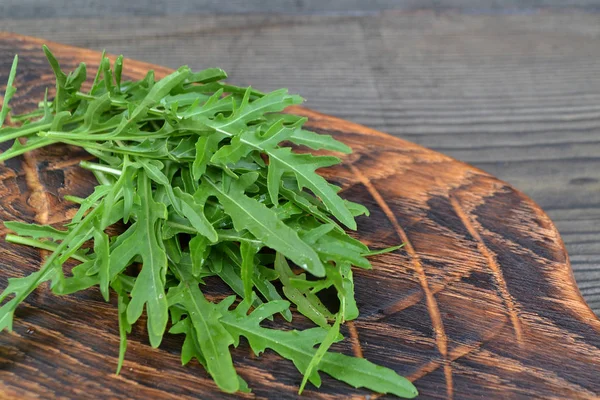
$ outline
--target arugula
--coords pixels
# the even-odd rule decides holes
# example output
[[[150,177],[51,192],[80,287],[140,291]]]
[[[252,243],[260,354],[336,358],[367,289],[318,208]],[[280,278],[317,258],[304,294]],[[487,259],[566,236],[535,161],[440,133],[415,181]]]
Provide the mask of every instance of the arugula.
[[[313,328],[301,331],[294,330],[287,331],[264,328],[260,326],[261,321],[287,307],[288,303],[284,301],[274,301],[258,307],[248,315],[249,303],[243,302],[233,311],[228,312],[223,310],[233,302],[234,298],[230,297],[221,304],[223,316],[220,321],[234,337],[235,345],[239,345],[239,336],[244,336],[257,356],[268,348],[275,351],[284,358],[291,360],[299,371],[307,375],[307,379],[317,387],[321,386],[321,380],[318,374],[317,369],[326,373],[355,387],[364,387],[383,393],[391,393],[401,397],[406,397],[410,398],[416,396],[416,391],[410,382],[404,378],[398,376],[393,370],[376,365],[366,360],[332,352],[316,353],[314,345],[327,341],[331,344],[341,339],[339,332],[334,328],[328,330],[320,328]],[[308,369],[315,356],[319,357],[318,366],[308,373]]]
[[[199,352],[202,356],[207,370],[211,375],[215,382],[223,391],[231,393],[236,392],[239,388],[238,377],[233,364],[229,350],[229,346],[235,342],[219,320],[219,313],[216,305],[206,300],[198,285],[198,281],[194,280],[190,272],[180,267],[175,267],[175,271],[181,280],[179,285],[169,291],[169,302],[170,306],[179,305],[185,307],[187,316],[195,334]]]
[[[308,382],[319,387],[321,371],[350,385],[408,398],[418,395],[413,385],[394,371],[357,358],[329,351],[333,344],[343,339],[339,330],[344,322],[358,317],[351,266],[368,269],[372,266],[366,257],[395,249],[372,250],[349,236],[341,226],[356,229],[355,216],[369,213],[365,207],[341,198],[337,189],[318,174],[318,169],[340,163],[338,157],[295,153],[290,145],[349,154],[352,150],[334,138],[303,129],[306,118],[283,113],[288,106],[304,101],[282,89],[267,93],[223,83],[227,75],[217,67],[194,73],[185,66],[156,82],[152,70],[140,81],[126,81],[122,55],[113,63],[103,54],[90,90],[81,92],[87,75],[84,63],[68,74],[45,45],[43,50],[56,77],[56,96],[49,102],[47,95],[37,111],[10,117],[15,126],[1,127],[10,111],[18,58],[14,58],[0,114],[0,143],[14,141],[0,156],[0,162],[41,147],[61,143],[81,147],[98,160],[81,162],[81,167],[92,171],[99,183],[87,197],[64,196],[79,205],[79,210],[63,228],[6,221],[8,242],[51,251],[38,271],[26,277],[12,278],[0,296],[0,329],[12,329],[15,308],[34,290],[48,280],[53,294],[64,295],[97,286],[106,301],[116,295],[120,341],[117,374],[121,370],[126,352],[128,334],[145,311],[150,345],[159,346],[171,319],[170,333],[185,335],[181,353],[182,365],[196,358],[223,392],[249,392],[248,384],[238,376],[230,352],[245,336],[256,355],[269,348],[292,362],[303,376],[300,393]],[[318,325],[302,331],[265,328],[261,322],[282,317],[291,323],[294,310]],[[221,279],[235,294],[217,304],[202,294],[212,279]],[[322,299],[327,288],[336,291],[340,309],[326,306]],[[106,229],[117,223],[125,224],[120,234],[110,238]],[[78,263],[66,277],[63,266],[68,259]],[[239,305],[230,308],[239,297]]]
[[[19,56],[15,55],[10,72],[4,96],[4,100],[2,105],[0,109],[0,127],[2,126],[6,117],[10,111],[8,105],[11,99],[14,95],[17,89],[13,85],[16,74],[17,67],[18,61],[18,57]]]

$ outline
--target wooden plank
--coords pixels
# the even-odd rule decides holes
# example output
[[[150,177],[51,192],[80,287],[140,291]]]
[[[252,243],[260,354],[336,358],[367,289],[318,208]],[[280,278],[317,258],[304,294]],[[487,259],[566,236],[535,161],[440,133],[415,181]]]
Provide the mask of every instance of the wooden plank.
[[[130,57],[172,67],[186,63],[195,68],[221,66],[230,72],[232,81],[265,89],[286,86],[306,97],[311,108],[369,126],[432,148],[473,164],[509,182],[529,195],[555,217],[559,228],[578,223],[562,220],[565,210],[577,210],[580,219],[593,218],[600,209],[600,67],[600,26],[598,14],[544,12],[540,14],[503,16],[389,12],[384,15],[356,17],[348,16],[221,16],[127,17],[108,19],[1,20],[3,29],[30,34],[84,47],[124,54]],[[596,311],[600,313],[600,283],[592,272],[600,268],[600,233],[594,232],[580,238],[574,233],[565,232],[577,280],[592,286],[582,290]],[[578,261],[584,254],[587,261],[582,265]],[[0,61],[6,70],[9,59]]]
[[[358,341],[362,355],[408,376],[418,387],[423,398],[557,398],[586,399],[600,396],[600,321],[582,300],[575,285],[560,236],[547,215],[526,196],[489,174],[436,152],[353,123],[295,106],[292,111],[309,117],[309,128],[332,134],[355,149],[339,167],[324,170],[325,177],[341,185],[344,197],[366,204],[373,215],[360,219],[357,235],[377,249],[404,241],[403,249],[373,258],[374,270],[356,270],[356,292],[362,315],[354,322],[354,339],[335,344],[335,349],[350,354]],[[13,334],[0,334],[0,388],[3,394],[20,398],[102,398],[112,396],[134,398],[224,398],[196,363],[182,368],[178,355],[182,339],[168,334],[159,349],[149,348],[142,323],[133,330],[125,367],[118,378],[112,372],[116,362],[118,331],[106,322],[115,317],[115,304],[105,303],[96,289],[58,298],[38,289],[18,311]],[[0,218],[56,222],[66,219],[70,203],[60,200],[65,193],[91,191],[94,182],[77,165],[82,154],[60,145],[31,152],[26,162],[19,158],[0,167]],[[299,376],[292,365],[268,351],[261,358],[251,357],[244,341],[234,352],[235,365],[259,398],[295,399]],[[16,82],[22,89],[12,103],[18,113],[35,107],[53,78],[39,51],[40,41],[0,34],[0,59],[18,51],[21,55],[21,69]],[[18,276],[35,269],[41,260],[37,250],[0,242],[1,285],[6,276]],[[360,398],[368,395],[368,391],[354,390],[324,375],[321,389],[307,388],[307,398]],[[84,60],[93,76],[98,53],[55,44],[51,45],[64,68],[71,69]],[[141,78],[150,65],[128,60],[125,76]],[[231,292],[216,279],[201,287],[210,296],[222,296]],[[157,76],[164,76],[169,70],[156,66]],[[0,69],[0,82],[9,71]],[[294,318],[296,328],[303,323],[301,318]]]
[[[34,18],[132,16],[155,16],[205,14],[226,14],[271,13],[294,15],[311,14],[365,15],[392,10],[412,11],[421,10],[449,11],[481,14],[486,13],[500,14],[509,13],[529,13],[536,10],[577,10],[595,12],[600,10],[597,0],[570,0],[566,2],[559,0],[505,0],[501,2],[492,2],[481,0],[373,0],[366,1],[348,0],[331,0],[325,2],[321,0],[233,0],[226,1],[214,0],[188,1],[169,0],[159,2],[151,0],[140,0],[129,2],[118,0],[105,0],[101,2],[90,0],[79,0],[75,2],[67,0],[3,0],[0,6],[0,14],[6,18]]]

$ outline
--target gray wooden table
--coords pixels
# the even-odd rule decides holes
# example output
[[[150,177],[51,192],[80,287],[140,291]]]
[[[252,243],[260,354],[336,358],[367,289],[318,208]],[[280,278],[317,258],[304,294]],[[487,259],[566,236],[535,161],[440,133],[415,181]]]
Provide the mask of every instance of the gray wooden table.
[[[537,201],[556,222],[568,249],[580,290],[592,308],[600,314],[600,99],[600,1],[506,1],[501,4],[462,0],[434,1],[268,1],[198,2],[106,0],[100,4],[91,0],[67,1],[4,0],[0,6],[0,29],[109,52],[172,67],[187,64],[196,69],[219,65],[230,73],[230,81],[266,90],[285,86],[309,99],[306,106],[396,135],[473,164],[511,183]]]

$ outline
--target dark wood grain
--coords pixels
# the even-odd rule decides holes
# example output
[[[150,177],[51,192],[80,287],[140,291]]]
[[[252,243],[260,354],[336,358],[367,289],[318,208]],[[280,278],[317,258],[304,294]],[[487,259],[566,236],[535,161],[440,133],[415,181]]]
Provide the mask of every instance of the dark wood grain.
[[[359,125],[302,108],[292,111],[308,116],[311,129],[332,134],[355,149],[340,167],[326,171],[327,177],[342,186],[345,197],[366,204],[372,217],[359,219],[359,237],[376,248],[406,242],[405,248],[373,259],[374,271],[356,271],[356,292],[361,315],[346,331],[349,339],[336,346],[339,351],[362,355],[412,378],[424,398],[559,398],[582,399],[600,397],[600,321],[582,299],[576,286],[563,243],[550,218],[528,197],[489,174],[444,155]],[[58,298],[38,289],[18,311],[13,334],[0,334],[0,390],[8,398],[223,398],[199,366],[180,367],[178,355],[181,338],[169,336],[159,350],[149,348],[141,323],[133,332],[123,373],[115,377],[118,336],[115,304],[105,304],[96,289]],[[33,153],[28,159],[15,159],[0,168],[0,219],[56,223],[66,220],[74,210],[61,198],[67,193],[83,194],[91,190],[94,181],[76,166],[83,154],[58,146]],[[18,112],[32,108],[53,80],[40,51],[41,40],[3,34],[0,38],[0,82],[5,81],[11,54],[20,53],[22,67],[16,82],[21,89],[13,103]],[[259,398],[294,398],[300,378],[292,366],[269,352],[259,359],[252,356],[244,343],[234,353],[235,365]],[[37,251],[0,242],[1,281],[35,271],[42,257]],[[53,44],[52,48],[65,68],[73,67],[81,60],[95,67],[100,55],[91,51]],[[368,394],[326,378],[320,391],[310,388],[307,398],[361,397]],[[128,60],[127,76],[139,78],[151,65]],[[223,289],[215,283],[210,290],[217,297]],[[170,70],[155,67],[159,77]]]
[[[287,88],[306,97],[310,108],[410,140],[476,166],[518,188],[540,204],[557,225],[571,257],[575,277],[586,301],[600,316],[600,156],[600,28],[600,15],[568,10],[527,10],[525,5],[544,7],[552,2],[519,2],[523,7],[509,7],[509,2],[495,2],[505,13],[414,11],[362,15],[296,16],[284,15],[194,15],[147,17],[135,16],[99,18],[109,11],[96,9],[98,18],[62,18],[26,7],[33,19],[12,19],[0,12],[2,29],[101,51],[105,48],[110,52],[174,68],[186,63],[195,69],[217,66],[227,69],[232,82],[264,89]],[[553,3],[557,6],[577,5],[575,1]]]

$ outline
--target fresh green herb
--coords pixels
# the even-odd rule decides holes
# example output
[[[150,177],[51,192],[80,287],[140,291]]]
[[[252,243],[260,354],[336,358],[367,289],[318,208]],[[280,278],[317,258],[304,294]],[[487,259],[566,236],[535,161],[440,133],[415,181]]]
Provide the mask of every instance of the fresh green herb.
[[[329,351],[333,344],[341,340],[340,325],[358,316],[351,267],[372,268],[366,257],[397,248],[374,251],[348,235],[341,226],[356,230],[355,216],[368,213],[365,207],[339,198],[337,189],[315,171],[341,162],[337,157],[295,153],[286,143],[345,153],[352,151],[334,138],[301,129],[306,119],[281,112],[287,107],[303,100],[284,89],[264,93],[223,83],[226,73],[214,68],[195,73],[185,66],[156,82],[152,70],[141,81],[127,81],[122,78],[123,58],[119,57],[113,66],[104,54],[90,91],[80,91],[86,79],[85,63],[67,75],[47,47],[43,48],[56,77],[56,97],[50,102],[46,97],[39,110],[10,118],[20,126],[0,128],[0,141],[15,141],[0,157],[3,161],[31,150],[57,143],[79,146],[97,158],[96,162],[81,161],[81,166],[93,172],[99,183],[87,198],[64,197],[79,204],[79,211],[63,229],[15,222],[4,222],[12,232],[5,240],[52,251],[38,271],[24,278],[12,278],[0,298],[0,303],[13,296],[0,307],[0,329],[11,330],[15,308],[43,282],[49,281],[54,294],[68,294],[97,285],[106,300],[117,295],[121,342],[117,374],[123,365],[129,332],[145,310],[150,344],[158,348],[166,331],[185,335],[181,356],[183,365],[196,358],[225,393],[250,390],[236,372],[229,349],[245,336],[256,355],[269,348],[292,361],[303,376],[300,393],[308,382],[320,387],[319,370],[350,385],[411,398],[418,394],[413,384],[393,371],[361,359]],[[304,331],[269,329],[260,324],[278,314],[291,321],[290,304],[318,326]],[[201,292],[209,275],[221,278],[235,294],[215,304]],[[0,114],[0,127],[9,112],[8,103],[13,94],[17,60],[15,56]],[[320,302],[320,291],[334,287],[341,305],[334,311]],[[119,221],[129,224],[123,233],[111,238],[104,231]],[[62,266],[70,258],[80,263],[65,277]],[[131,264],[142,264],[138,274],[130,276]]]

